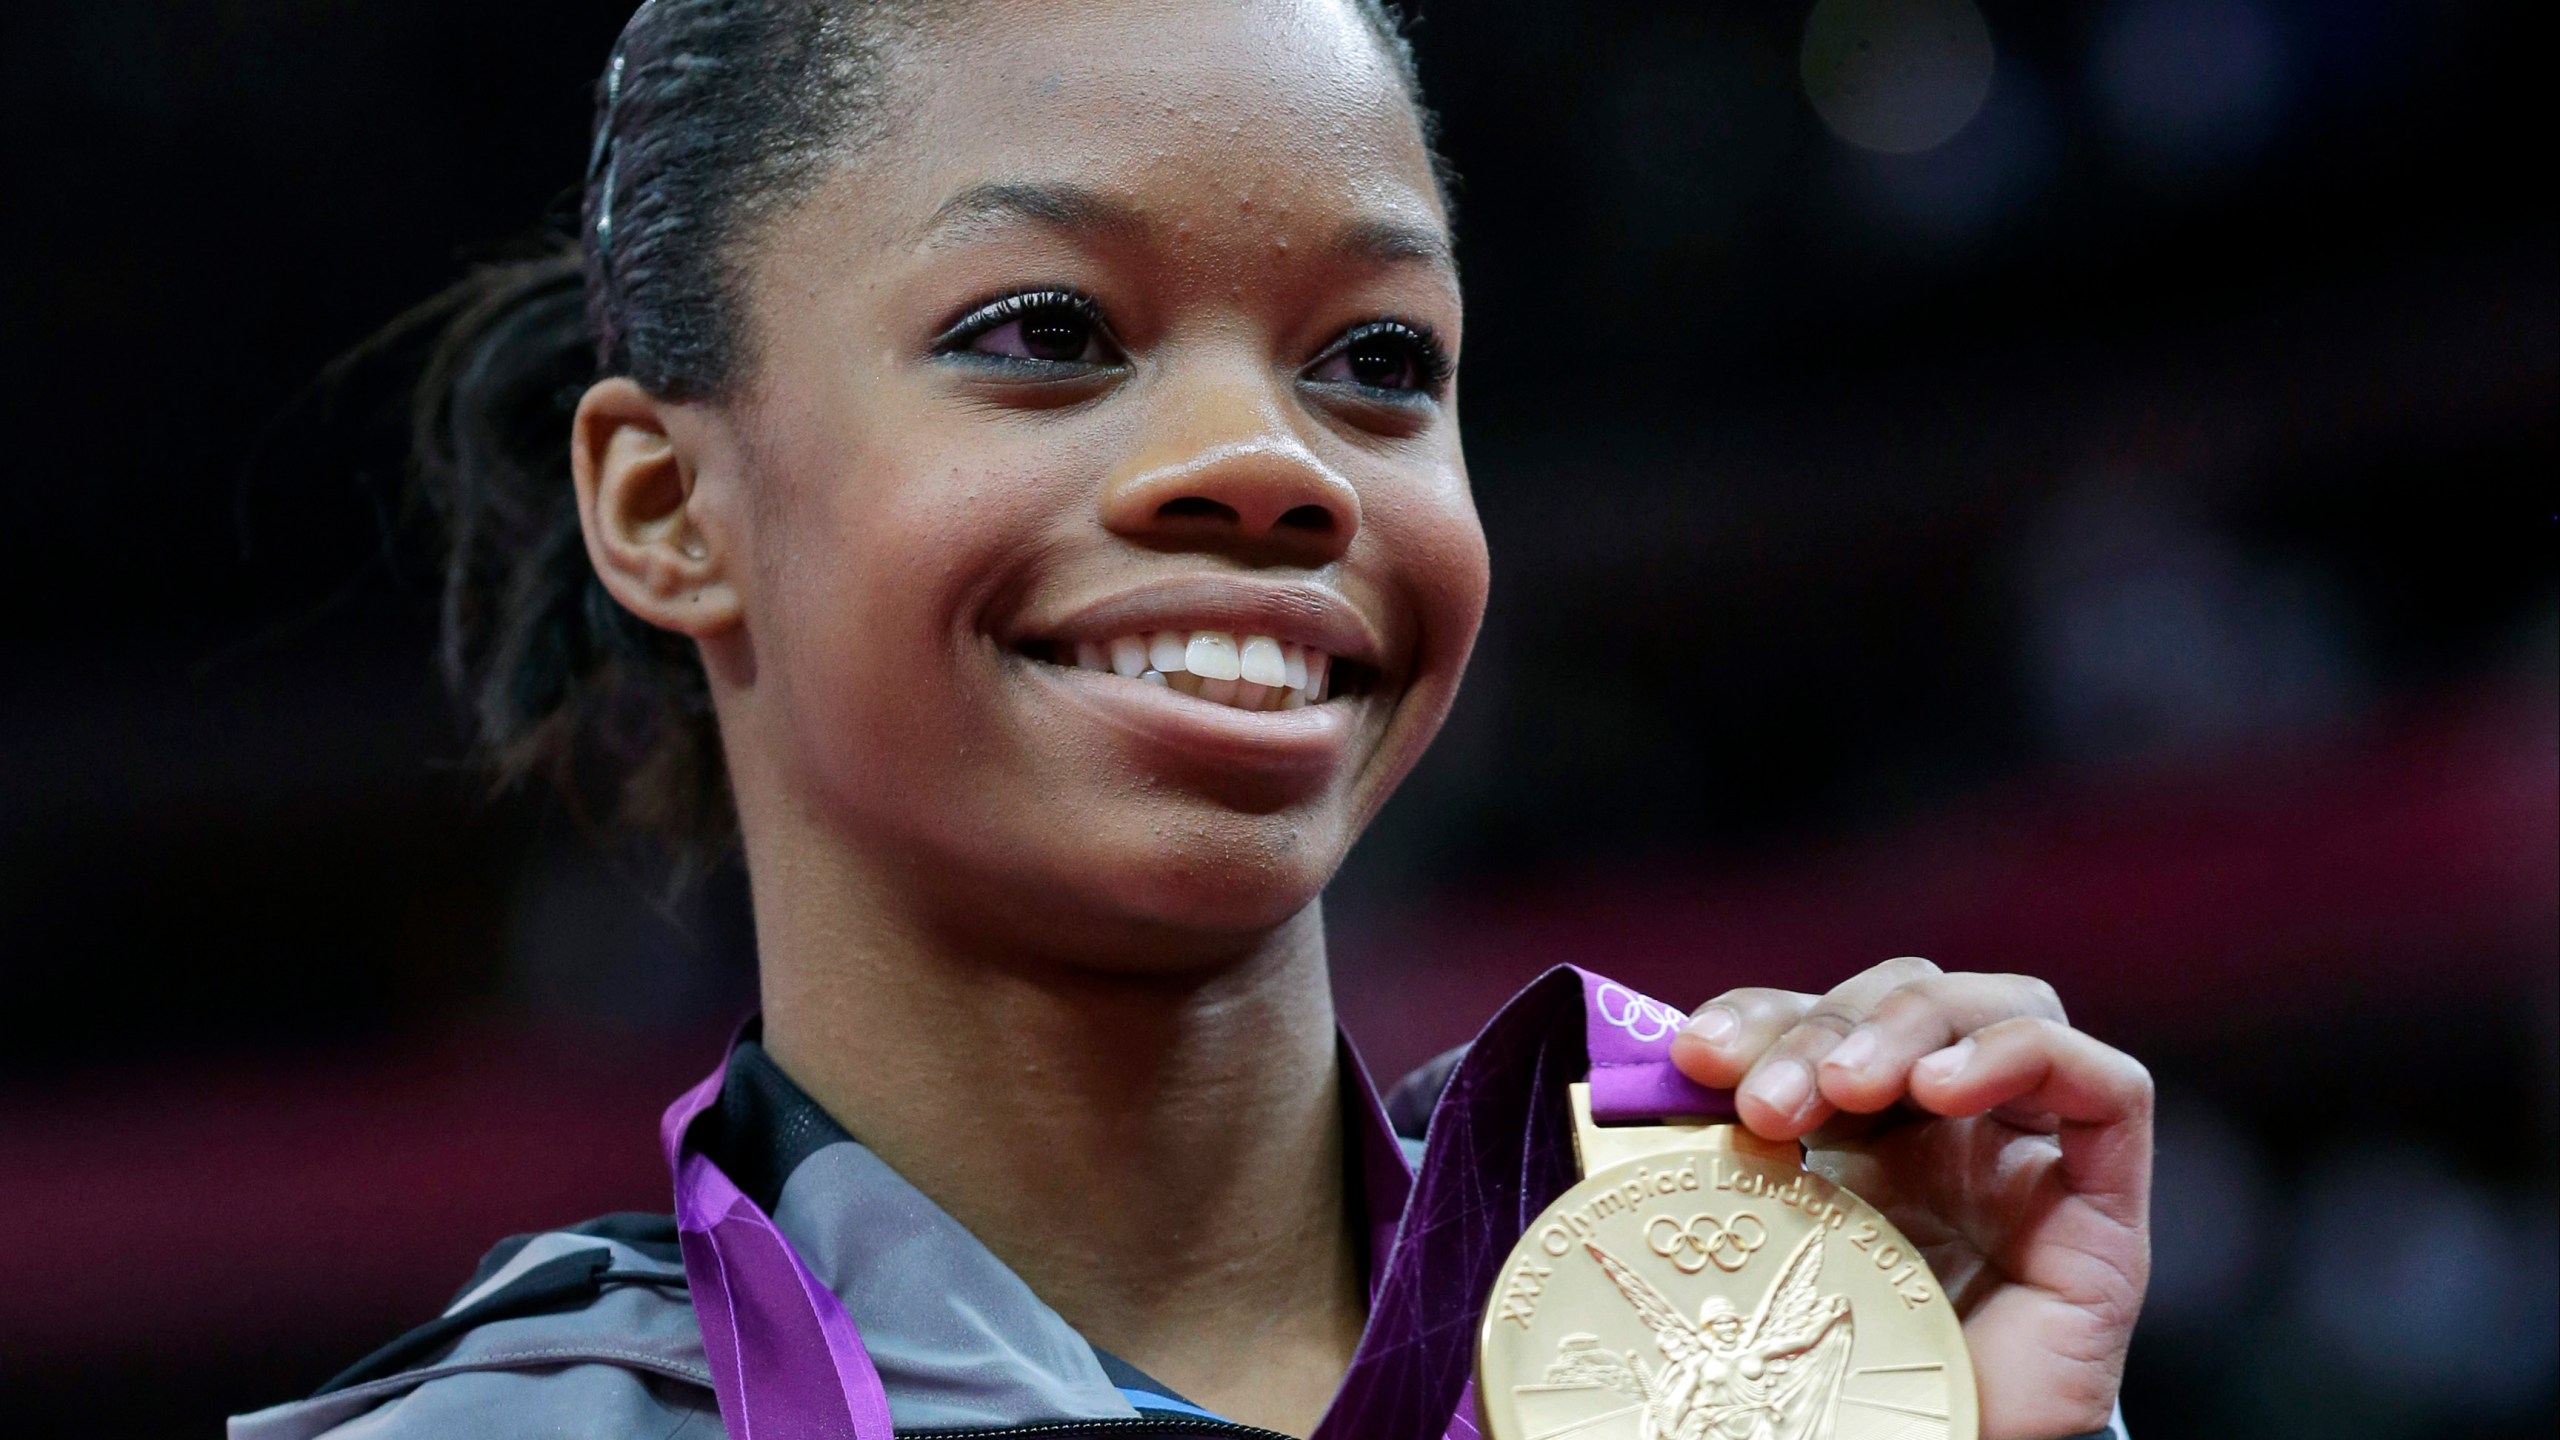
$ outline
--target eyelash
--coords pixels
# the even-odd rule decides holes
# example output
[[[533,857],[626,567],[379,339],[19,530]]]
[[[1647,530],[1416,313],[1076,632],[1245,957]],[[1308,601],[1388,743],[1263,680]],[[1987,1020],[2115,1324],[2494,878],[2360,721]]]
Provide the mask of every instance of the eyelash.
[[[971,344],[1011,323],[1046,310],[1066,309],[1094,330],[1103,341],[1117,349],[1117,342],[1097,300],[1082,292],[1061,287],[1014,292],[978,306],[950,325],[931,344],[938,354],[966,355]],[[1425,323],[1385,317],[1355,325],[1307,364],[1309,371],[1347,354],[1362,341],[1392,336],[1411,347],[1420,383],[1412,388],[1371,386],[1356,380],[1345,382],[1369,394],[1402,398],[1412,396],[1441,397],[1455,367],[1435,330]]]
[[[1070,289],[1052,288],[1016,292],[998,298],[972,309],[942,332],[931,344],[936,353],[963,354],[970,343],[1012,322],[1041,311],[1055,308],[1069,310],[1109,341],[1112,333],[1097,302],[1082,292]]]
[[[1389,335],[1404,341],[1413,351],[1420,384],[1408,390],[1354,384],[1374,393],[1397,395],[1422,395],[1439,398],[1454,372],[1454,365],[1436,332],[1428,324],[1387,318],[1357,324],[1309,364],[1311,369],[1346,353],[1365,340]]]

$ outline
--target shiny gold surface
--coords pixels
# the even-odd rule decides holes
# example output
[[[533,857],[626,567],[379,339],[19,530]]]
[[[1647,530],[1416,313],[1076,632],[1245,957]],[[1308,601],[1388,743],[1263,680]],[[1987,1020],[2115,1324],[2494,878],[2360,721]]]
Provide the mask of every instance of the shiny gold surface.
[[[1592,1117],[1587,1083],[1569,1086],[1577,1156],[1586,1177],[1630,1159],[1645,1159],[1666,1150],[1692,1147],[1731,1150],[1755,1155],[1792,1169],[1800,1163],[1801,1149],[1796,1143],[1767,1140],[1730,1121],[1614,1126],[1600,1126]]]
[[[1506,1262],[1482,1323],[1478,1367],[1479,1422],[1488,1440],[1977,1440],[1974,1381],[1957,1316],[1914,1246],[1862,1200],[1801,1168],[1794,1147],[1765,1142],[1734,1125],[1607,1127],[1591,1125],[1584,1087],[1575,1087],[1575,1125],[1586,1177],[1533,1222]]]

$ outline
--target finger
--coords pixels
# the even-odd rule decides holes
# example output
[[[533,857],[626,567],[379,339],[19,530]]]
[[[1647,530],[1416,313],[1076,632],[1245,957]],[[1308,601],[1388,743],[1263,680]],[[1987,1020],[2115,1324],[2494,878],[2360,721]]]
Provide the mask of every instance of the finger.
[[[2113,1197],[2129,1222],[2138,1224],[2147,1209],[2154,1089],[2148,1070],[2131,1056],[2061,1022],[2041,1017],[2023,1017],[1992,1024],[1916,1062],[1911,1071],[1908,1094],[1920,1106],[1940,1115],[1967,1116],[1998,1110],[2052,1117],[2061,1146],[2063,1174],[2075,1192],[2102,1201]]]
[[[1862,1022],[1824,1055],[1816,1075],[1823,1100],[1841,1110],[1864,1115],[1881,1111],[1903,1100],[1911,1066],[1919,1059],[1989,1025],[2026,1015],[2060,1021],[2064,1010],[2051,985],[2033,977],[1983,974],[1939,974],[1914,979],[1881,998]]]
[[[1914,1100],[1937,1114],[1974,1115],[2005,1106],[2052,1114],[2066,1124],[2109,1124],[2148,1106],[2152,1089],[2147,1071],[2131,1057],[2066,1024],[2043,1017],[2021,1017],[1990,1025],[1923,1059],[1912,1068],[1910,1092]]]
[[[1811,1006],[1755,1062],[1736,1090],[1737,1110],[1747,1126],[1767,1139],[1797,1139],[1829,1118],[1832,1111],[1816,1084],[1817,1067],[1841,1039],[1861,1026],[1879,1002],[1908,983],[1940,973],[1932,963],[1916,957],[1905,957],[1873,967],[1832,990]]]
[[[1674,1039],[1670,1056],[1682,1071],[1701,1084],[1722,1088],[1737,1086],[1764,1052],[1825,998],[1799,992],[1755,987],[1731,990],[1698,1008]],[[1831,993],[1836,997],[1884,972],[1908,973],[1893,967],[1932,966],[1922,960],[1896,960],[1862,973]],[[1892,986],[1881,979],[1872,985],[1879,995]]]
[[[1674,1038],[1671,1050],[1672,1061],[1689,1077],[1710,1087],[1729,1088],[1741,1082],[1755,1060],[1817,1003],[1819,996],[1760,987],[1730,990],[1696,1011]]]

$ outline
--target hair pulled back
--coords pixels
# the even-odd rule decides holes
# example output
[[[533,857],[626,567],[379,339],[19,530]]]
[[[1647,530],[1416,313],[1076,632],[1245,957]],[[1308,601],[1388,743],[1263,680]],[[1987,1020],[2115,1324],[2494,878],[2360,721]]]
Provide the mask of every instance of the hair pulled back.
[[[552,234],[533,255],[483,266],[403,323],[436,331],[412,407],[412,461],[422,493],[443,528],[440,668],[468,710],[478,750],[503,785],[539,775],[559,783],[574,805],[600,790],[614,793],[614,818],[700,861],[731,843],[736,825],[706,679],[692,641],[651,627],[613,601],[587,560],[570,470],[567,438],[580,395],[601,376],[624,375],[664,399],[718,399],[740,382],[753,359],[742,325],[746,272],[759,231],[805,199],[833,167],[886,132],[891,52],[966,0],[645,0],[621,33],[603,76],[576,235]],[[1400,14],[1387,0],[1351,0],[1393,60],[1432,140]]]

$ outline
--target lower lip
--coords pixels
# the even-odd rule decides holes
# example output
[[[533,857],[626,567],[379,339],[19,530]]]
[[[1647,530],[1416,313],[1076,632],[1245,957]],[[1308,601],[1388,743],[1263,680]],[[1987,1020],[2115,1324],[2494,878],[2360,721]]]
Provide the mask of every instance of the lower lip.
[[[1077,708],[1143,744],[1232,770],[1330,773],[1348,758],[1356,730],[1355,700],[1339,699],[1295,710],[1249,711],[1187,696],[1169,688],[1105,673],[1021,660],[1033,680]]]

